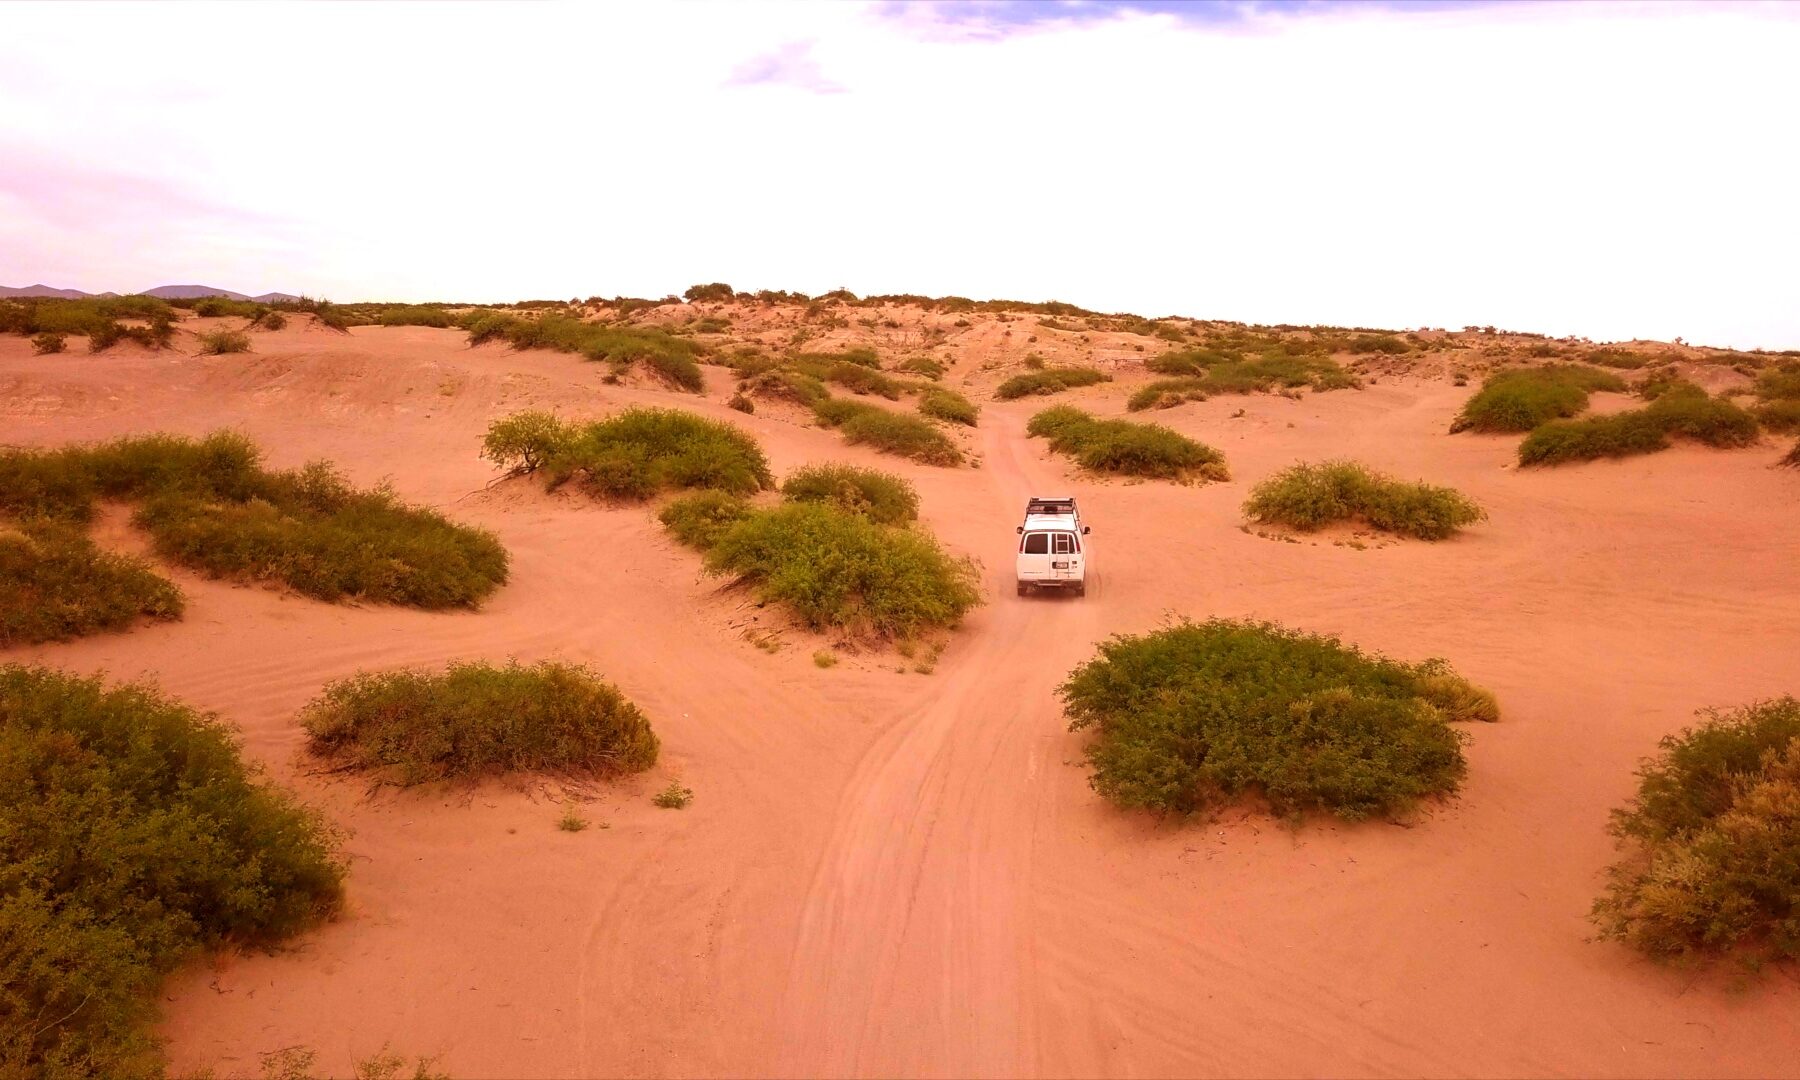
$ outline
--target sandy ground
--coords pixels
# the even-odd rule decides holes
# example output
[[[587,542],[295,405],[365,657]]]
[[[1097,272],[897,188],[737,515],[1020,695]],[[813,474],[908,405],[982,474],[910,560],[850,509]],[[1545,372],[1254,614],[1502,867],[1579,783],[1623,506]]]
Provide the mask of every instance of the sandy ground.
[[[950,548],[981,560],[988,597],[928,676],[883,651],[821,671],[809,659],[821,642],[700,575],[643,508],[613,509],[493,479],[476,446],[491,418],[528,406],[584,417],[671,394],[602,384],[603,368],[560,354],[465,348],[457,331],[364,328],[343,336],[302,325],[257,337],[251,356],[205,358],[137,350],[33,358],[24,340],[0,337],[0,443],[48,445],[142,431],[242,428],[285,467],[319,456],[500,534],[514,555],[514,579],[478,614],[344,607],[172,573],[191,597],[185,621],[62,645],[8,651],[1,658],[144,678],[241,726],[247,751],[348,831],[350,911],[280,955],[232,955],[182,974],[167,987],[165,1026],[174,1068],[255,1074],[260,1053],[304,1043],[335,1071],[383,1047],[435,1055],[454,1076],[727,1075],[1800,1075],[1800,994],[1789,971],[1736,991],[1721,977],[1660,970],[1590,935],[1585,915],[1611,854],[1606,815],[1631,791],[1634,763],[1699,709],[1800,690],[1800,474],[1768,468],[1783,448],[1699,450],[1533,473],[1508,468],[1516,440],[1443,434],[1470,387],[1390,377],[1359,393],[1216,399],[1156,416],[1225,450],[1236,481],[1203,487],[1106,482],[1075,475],[1022,432],[1038,402],[988,404],[974,442],[981,469],[927,469],[845,447],[832,432],[726,411],[723,371],[693,408],[740,423],[763,441],[778,471],[830,458],[902,471],[921,489],[925,521]],[[1185,826],[1120,814],[1089,791],[1053,688],[1106,635],[1150,629],[1169,614],[1254,616],[1327,633],[1409,660],[1440,655],[1500,697],[1504,721],[1472,729],[1465,791],[1406,824],[1284,826],[1254,815]],[[359,669],[473,658],[579,659],[613,679],[655,719],[666,757],[651,774],[589,793],[587,832],[559,832],[560,790],[493,785],[472,792],[398,793],[309,773],[293,715],[324,683]],[[1487,505],[1493,520],[1454,542],[1354,548],[1263,539],[1239,529],[1248,485],[1296,460],[1336,456],[1459,487]],[[1028,494],[1074,491],[1091,523],[1096,583],[1085,600],[1016,599],[1010,583],[1013,524]],[[697,792],[685,812],[656,810],[647,797],[675,777]],[[1128,387],[1114,384],[1071,396],[1099,411],[1120,412]],[[786,643],[772,655],[747,640],[769,627]],[[129,526],[111,520],[101,538],[130,547]]]

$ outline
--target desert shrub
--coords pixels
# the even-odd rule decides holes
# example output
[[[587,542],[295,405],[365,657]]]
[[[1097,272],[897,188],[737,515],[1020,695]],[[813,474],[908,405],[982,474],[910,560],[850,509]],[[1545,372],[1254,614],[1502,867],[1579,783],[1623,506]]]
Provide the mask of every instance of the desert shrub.
[[[931,356],[917,356],[908,358],[897,365],[896,370],[921,376],[933,381],[940,380],[947,369],[943,363]]]
[[[0,331],[28,336],[44,333],[93,336],[99,332],[110,339],[99,348],[89,347],[94,351],[101,351],[123,337],[125,332],[116,320],[123,318],[149,320],[166,324],[173,314],[169,303],[156,298],[143,296],[73,298],[21,298],[0,302]]]
[[[547,314],[535,319],[476,310],[461,319],[459,325],[468,332],[471,346],[500,339],[519,349],[542,348],[577,353],[590,360],[610,362],[624,366],[642,361],[653,373],[680,388],[697,392],[704,383],[696,361],[701,348],[690,340],[653,328],[589,322],[566,315]]]
[[[267,310],[265,306],[253,301],[241,301],[221,296],[209,296],[196,299],[191,307],[197,316],[210,318],[223,317],[232,317],[256,320]]]
[[[1478,392],[1469,399],[1451,427],[1452,433],[1468,430],[1493,433],[1530,431],[1554,419],[1572,417],[1586,408],[1591,391],[1625,391],[1625,383],[1615,375],[1579,365],[1553,364],[1504,372],[1489,377]]]
[[[700,334],[720,334],[728,332],[731,328],[731,324],[728,319],[720,317],[703,317],[690,324],[689,328],[692,332]]]
[[[1783,399],[1759,404],[1752,411],[1758,422],[1769,431],[1779,434],[1791,434],[1800,432],[1800,399]]]
[[[1351,338],[1344,346],[1345,350],[1353,354],[1377,354],[1398,355],[1410,351],[1410,346],[1397,336],[1389,334],[1359,334]]]
[[[382,308],[377,320],[381,326],[419,326],[435,328],[448,328],[457,325],[457,318],[443,307],[436,305],[393,305]]]
[[[1236,359],[1214,350],[1201,349],[1166,353],[1147,363],[1152,371],[1177,376],[1142,386],[1128,399],[1128,411],[1172,407],[1187,401],[1198,401],[1217,394],[1242,394],[1286,388],[1310,387],[1318,392],[1358,387],[1358,380],[1327,357],[1289,355],[1281,351],[1249,359]]]
[[[1651,453],[1669,448],[1669,435],[1680,435],[1714,447],[1729,448],[1748,446],[1756,441],[1759,429],[1755,416],[1729,401],[1710,398],[1697,391],[1665,393],[1643,408],[1607,416],[1549,422],[1531,432],[1518,448],[1520,465],[1543,465]]]
[[[858,395],[877,395],[894,401],[899,398],[903,385],[876,369],[848,361],[837,361],[824,370],[824,381],[841,386]]]
[[[815,377],[789,370],[766,370],[746,378],[741,384],[741,389],[744,394],[767,399],[782,400],[809,407],[815,406],[829,397],[829,393],[822,381]]]
[[[1232,361],[1234,357],[1215,350],[1205,349],[1185,349],[1164,352],[1144,362],[1146,369],[1154,373],[1170,376],[1196,376],[1203,375],[1214,366]]]
[[[270,331],[278,331],[286,328],[288,320],[285,315],[279,311],[271,310],[264,313],[258,321],[259,325]]]
[[[730,302],[737,296],[731,286],[725,283],[717,282],[690,286],[683,294],[683,298],[689,302]]]
[[[743,497],[720,491],[698,491],[672,501],[659,512],[659,520],[679,542],[702,551],[710,549],[725,531],[751,514],[751,505]]]
[[[1662,739],[1659,754],[1641,765],[1637,795],[1614,815],[1611,828],[1623,851],[1623,858],[1610,869],[1607,890],[1593,907],[1593,918],[1604,936],[1620,940],[1660,960],[1693,959],[1735,953],[1745,960],[1800,957],[1800,701],[1789,697],[1724,712],[1708,710],[1699,725]]]
[[[1800,400],[1800,368],[1783,367],[1765,369],[1760,372],[1753,388],[1754,392],[1759,399],[1770,402]]]
[[[815,415],[828,426],[838,427],[846,442],[855,445],[867,445],[879,451],[913,459],[926,464],[950,467],[960,465],[964,460],[962,452],[950,438],[921,418],[902,414],[859,402],[831,399],[814,405]]]
[[[906,639],[928,629],[953,626],[980,601],[975,568],[966,560],[951,559],[929,536],[909,529],[879,524],[862,514],[847,512],[830,503],[798,502],[755,513],[725,532],[704,556],[708,573],[734,576],[752,585],[764,600],[786,603],[810,628]]]
[[[754,401],[743,392],[735,392],[727,401],[727,407],[739,412],[747,414],[754,414],[755,410]]]
[[[1486,514],[1474,501],[1452,488],[1399,481],[1351,461],[1335,461],[1316,464],[1299,463],[1258,484],[1243,507],[1247,516],[1260,523],[1285,525],[1303,531],[1313,531],[1335,521],[1360,519],[1376,529],[1431,540],[1444,539],[1461,528],[1484,519]]]
[[[1409,665],[1366,654],[1332,639],[1260,623],[1214,620],[1199,624],[1184,621],[1150,634],[1115,637],[1101,645],[1099,655],[1074,671],[1059,689],[1074,731],[1092,728],[1096,734],[1086,753],[1094,789],[1122,807],[1189,814],[1251,796],[1262,798],[1279,815],[1325,810],[1347,819],[1396,814],[1427,796],[1455,791],[1466,770],[1459,737],[1447,721],[1498,719],[1493,697],[1459,679],[1441,660]]]
[[[142,560],[100,550],[74,525],[44,519],[12,528],[0,521],[0,647],[66,640],[98,632],[124,629],[140,618],[165,620],[179,618],[184,608],[180,590],[153,572]]]
[[[164,975],[202,951],[227,943],[255,947],[278,942],[334,914],[340,906],[343,870],[328,827],[242,764],[236,744],[223,725],[140,685],[108,689],[100,682],[40,668],[0,665],[0,892],[0,1075],[12,1077],[161,1077],[161,1063],[152,1031],[156,988]]]
[[[996,396],[1002,400],[1011,400],[1032,395],[1051,395],[1073,388],[1111,381],[1110,375],[1093,368],[1047,368],[1016,375],[1002,382],[995,390]]]
[[[917,494],[910,482],[896,475],[849,465],[829,464],[804,467],[790,474],[780,487],[783,498],[791,502],[827,503],[849,512],[860,514],[880,524],[896,525],[916,520],[919,502]]]
[[[1101,420],[1070,406],[1060,406],[1037,413],[1027,425],[1028,436],[1047,438],[1053,451],[1070,455],[1084,468],[1103,472],[1167,479],[1227,480],[1229,475],[1222,453],[1163,426],[1119,420]]]
[[[65,335],[57,333],[46,332],[38,334],[31,339],[35,354],[40,355],[56,354],[65,351],[66,345]]]
[[[1588,351],[1582,358],[1588,363],[1610,368],[1630,370],[1641,368],[1658,360],[1658,356],[1637,351],[1618,348],[1597,348]]]
[[[662,809],[682,809],[691,804],[694,796],[692,789],[682,785],[679,781],[671,780],[669,784],[652,797],[653,804]]]
[[[632,408],[607,419],[583,425],[570,425],[542,413],[515,414],[492,424],[484,441],[484,456],[516,472],[543,472],[551,489],[572,481],[596,496],[642,500],[664,490],[706,487],[744,495],[772,486],[772,475],[757,441],[733,426],[679,410]]]
[[[456,525],[433,510],[404,505],[390,490],[354,490],[326,462],[283,473],[263,470],[258,449],[244,437],[223,431],[200,440],[164,435],[130,437],[91,447],[0,453],[0,507],[18,516],[82,523],[90,519],[95,498],[108,497],[141,502],[133,522],[149,534],[158,555],[212,575],[283,583],[299,592],[325,600],[358,599],[433,608],[473,605],[507,579],[507,556],[497,539],[485,531]]]
[[[861,367],[879,370],[880,362],[879,354],[874,349],[865,347],[853,347],[836,352],[812,352],[796,353],[790,357],[788,362],[803,368],[811,368],[821,370],[828,369],[838,364],[850,364]]]
[[[250,352],[250,339],[244,332],[220,328],[199,334],[198,339],[202,353],[212,355]]]
[[[341,766],[374,771],[403,786],[441,780],[470,779],[519,772],[604,776],[643,771],[656,763],[659,745],[648,719],[616,689],[582,666],[546,661],[527,667],[514,662],[502,667],[483,662],[455,663],[442,672],[406,670],[359,674],[327,686],[300,714],[310,751]]]
[[[949,422],[970,426],[977,426],[980,409],[959,392],[941,387],[933,387],[922,391],[917,407],[921,414]]]

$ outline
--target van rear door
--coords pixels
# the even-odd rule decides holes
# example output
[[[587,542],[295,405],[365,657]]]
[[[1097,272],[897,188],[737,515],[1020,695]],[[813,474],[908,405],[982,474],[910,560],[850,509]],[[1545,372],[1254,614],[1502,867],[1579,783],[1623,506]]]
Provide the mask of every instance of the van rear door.
[[[1059,532],[1050,533],[1050,560],[1051,576],[1058,579],[1078,579],[1082,576],[1080,566],[1081,553],[1079,539],[1074,532]]]

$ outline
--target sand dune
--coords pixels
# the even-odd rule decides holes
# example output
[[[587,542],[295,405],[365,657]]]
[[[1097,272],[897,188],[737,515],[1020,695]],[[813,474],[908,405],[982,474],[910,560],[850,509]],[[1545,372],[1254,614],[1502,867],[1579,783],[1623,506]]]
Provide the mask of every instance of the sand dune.
[[[340,607],[168,570],[191,597],[185,620],[0,657],[157,680],[171,693],[240,724],[248,753],[348,830],[350,912],[283,954],[220,958],[180,975],[164,994],[172,1066],[255,1073],[258,1053],[306,1043],[334,1070],[383,1046],[434,1055],[456,1076],[723,1075],[1763,1075],[1800,1073],[1800,995],[1782,974],[1735,995],[1721,976],[1666,971],[1589,936],[1586,914],[1611,853],[1606,814],[1631,791],[1635,762],[1700,708],[1793,692],[1800,681],[1800,474],[1767,468],[1781,451],[1679,448],[1649,457],[1523,474],[1511,466],[1517,439],[1443,434],[1468,393],[1437,374],[1385,376],[1362,392],[1217,398],[1156,416],[1226,452],[1235,481],[1197,487],[1109,482],[1080,475],[1023,431],[1041,401],[985,402],[974,469],[930,469],[862,450],[773,410],[749,417],[725,409],[726,372],[709,368],[705,400],[601,381],[606,369],[565,354],[465,347],[459,331],[376,327],[321,334],[298,320],[245,355],[200,358],[137,349],[37,358],[23,339],[0,336],[0,442],[44,446],[134,432],[241,428],[284,467],[317,457],[500,534],[514,556],[514,580],[476,614]],[[1503,722],[1472,730],[1464,791],[1405,826],[1316,822],[1295,829],[1249,814],[1189,825],[1121,814],[1089,791],[1053,688],[1107,634],[1147,630],[1168,614],[1270,618],[1411,660],[1440,655],[1500,698]],[[496,477],[476,451],[490,419],[529,406],[585,417],[644,402],[675,403],[739,424],[760,438],[778,472],[832,458],[903,472],[921,491],[923,520],[951,550],[981,559],[988,601],[955,636],[932,676],[897,672],[892,652],[866,651],[827,671],[809,662],[820,641],[716,582],[639,507],[613,508]],[[508,784],[432,794],[381,792],[309,771],[293,714],[326,682],[364,668],[507,656],[583,660],[617,683],[657,724],[665,759],[649,774],[587,793],[596,830],[556,831],[561,789]],[[1492,519],[1457,540],[1355,548],[1265,540],[1238,528],[1247,487],[1297,460],[1342,456],[1459,488],[1485,504]],[[1010,582],[1013,526],[1024,498],[1072,490],[1091,524],[1096,579],[1085,600],[1015,598]],[[951,384],[987,359],[1075,346],[1015,341],[986,325]],[[1066,395],[1101,414],[1121,414],[1129,383]],[[646,797],[676,776],[697,792],[687,811],[659,811]],[[1127,372],[1140,356],[1104,340],[1105,363]],[[116,515],[98,533],[115,547],[137,542]],[[773,630],[788,646],[770,655],[744,638]]]

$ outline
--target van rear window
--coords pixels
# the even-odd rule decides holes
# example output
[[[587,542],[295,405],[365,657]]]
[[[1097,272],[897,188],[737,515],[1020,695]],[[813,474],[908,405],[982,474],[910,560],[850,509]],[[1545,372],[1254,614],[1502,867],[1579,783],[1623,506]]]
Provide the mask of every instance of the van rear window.
[[[1032,532],[1025,535],[1022,550],[1024,554],[1049,554],[1049,534],[1041,532]]]
[[[1078,535],[1072,532],[1060,531],[1056,532],[1031,532],[1024,535],[1020,550],[1023,554],[1068,554],[1079,553],[1081,549]]]

